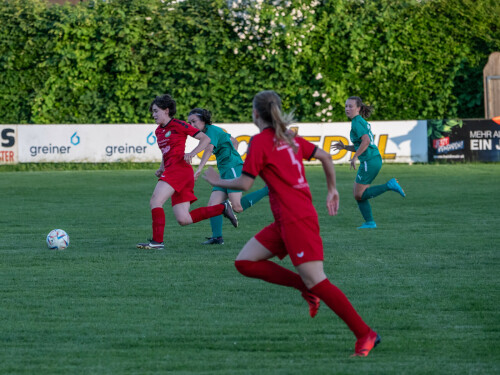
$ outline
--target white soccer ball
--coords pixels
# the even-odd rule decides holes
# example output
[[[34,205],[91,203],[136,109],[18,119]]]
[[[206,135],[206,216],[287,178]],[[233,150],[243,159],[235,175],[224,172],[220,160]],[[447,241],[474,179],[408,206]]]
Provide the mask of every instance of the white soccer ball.
[[[61,229],[53,229],[47,236],[46,241],[49,249],[59,250],[63,250],[69,246],[69,237],[67,233],[63,230]]]

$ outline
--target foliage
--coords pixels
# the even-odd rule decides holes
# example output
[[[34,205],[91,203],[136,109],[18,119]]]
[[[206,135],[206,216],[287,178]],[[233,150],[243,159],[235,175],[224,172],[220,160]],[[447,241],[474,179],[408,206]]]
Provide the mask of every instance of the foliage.
[[[50,5],[42,0],[0,0],[0,123],[134,123],[151,121],[147,109],[153,96],[166,92],[172,93],[178,102],[178,117],[184,118],[190,108],[197,106],[210,108],[217,122],[251,121],[251,99],[261,89],[273,89],[281,93],[286,110],[294,110],[298,121],[345,121],[343,106],[346,97],[356,94],[375,107],[374,120],[483,117],[482,70],[491,52],[500,50],[500,31],[493,14],[500,14],[500,4],[495,0],[369,1],[347,0],[286,0],[265,1],[187,0],[180,2],[169,0],[88,1],[73,5]]]

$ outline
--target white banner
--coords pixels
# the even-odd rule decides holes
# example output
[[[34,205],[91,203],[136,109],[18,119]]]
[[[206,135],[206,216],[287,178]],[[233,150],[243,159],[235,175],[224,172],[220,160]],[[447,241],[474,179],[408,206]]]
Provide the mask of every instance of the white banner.
[[[119,124],[69,125],[17,125],[18,162],[92,162],[96,163],[113,162],[161,162],[161,154],[156,144],[155,124]],[[418,162],[427,162],[427,121],[396,121],[370,122],[375,140],[385,162],[407,163]],[[298,134],[331,154],[334,161],[338,163],[348,163],[352,152],[331,150],[331,144],[341,141],[349,145],[350,122],[341,123],[301,123],[292,125]],[[250,138],[259,132],[254,124],[244,123],[242,124],[217,124],[239,141],[238,152],[245,158]],[[196,139],[188,137],[185,151],[190,151],[198,144]],[[201,153],[193,160],[193,164],[199,164]],[[308,163],[318,163],[318,161],[312,161]],[[210,163],[214,163],[213,156]]]

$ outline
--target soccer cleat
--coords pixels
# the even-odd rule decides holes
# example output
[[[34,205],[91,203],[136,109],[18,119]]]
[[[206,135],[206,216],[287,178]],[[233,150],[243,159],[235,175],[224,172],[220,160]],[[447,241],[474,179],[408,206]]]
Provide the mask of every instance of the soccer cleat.
[[[306,300],[309,305],[309,313],[312,319],[315,317],[319,309],[320,305],[320,298],[308,291],[303,291],[302,293],[302,297]]]
[[[142,249],[164,249],[164,243],[162,242],[157,242],[152,240],[148,240],[150,241],[146,243],[138,243],[136,247]]]
[[[238,220],[232,208],[231,204],[229,200],[227,200],[222,203],[224,206],[224,208],[223,215],[230,220],[231,224],[236,228],[238,227]]]
[[[373,221],[370,221],[366,222],[356,229],[373,229],[377,228],[377,226],[375,222]]]
[[[222,237],[207,237],[207,241],[201,243],[204,245],[208,245],[217,244],[219,245],[224,244],[224,241]]]
[[[355,348],[355,353],[350,356],[352,357],[364,357],[368,356],[369,352],[381,342],[381,338],[375,331],[371,330],[368,334],[361,338],[356,341]]]
[[[390,191],[391,190],[397,192],[403,197],[407,196],[406,195],[404,191],[395,178],[393,178],[386,183],[388,184],[386,184]]]

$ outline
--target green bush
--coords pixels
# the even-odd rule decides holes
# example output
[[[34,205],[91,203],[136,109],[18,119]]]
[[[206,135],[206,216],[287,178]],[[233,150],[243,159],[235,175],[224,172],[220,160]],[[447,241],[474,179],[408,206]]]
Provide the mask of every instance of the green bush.
[[[185,118],[189,109],[198,106],[210,108],[217,122],[251,121],[251,97],[261,89],[274,89],[280,93],[288,110],[294,109],[298,121],[346,121],[343,105],[348,96],[357,95],[376,107],[373,120],[483,117],[482,70],[491,52],[500,50],[500,32],[493,14],[500,14],[500,4],[493,0],[409,0],[405,1],[317,0],[262,1],[188,0],[181,2],[153,0],[89,1],[74,5],[51,5],[41,0],[0,0],[0,123],[130,123],[151,122],[147,109],[154,95],[170,92],[178,100],[178,117]]]

